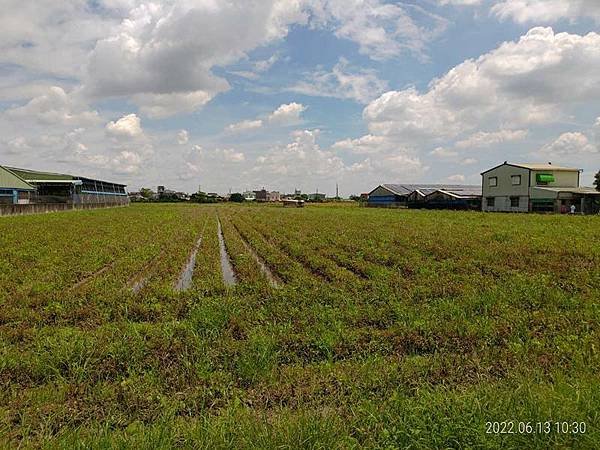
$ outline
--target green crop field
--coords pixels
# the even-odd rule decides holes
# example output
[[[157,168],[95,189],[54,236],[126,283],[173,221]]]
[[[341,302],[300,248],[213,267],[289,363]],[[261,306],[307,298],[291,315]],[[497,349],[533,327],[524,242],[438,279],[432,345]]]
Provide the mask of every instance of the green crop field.
[[[600,217],[518,215],[371,209],[333,205],[290,209],[280,207],[145,205],[126,208],[0,218],[0,447],[89,448],[516,448],[600,448]],[[179,280],[193,253],[197,254],[191,283]],[[231,261],[237,284],[225,284],[221,266]],[[219,228],[229,258],[221,259]]]

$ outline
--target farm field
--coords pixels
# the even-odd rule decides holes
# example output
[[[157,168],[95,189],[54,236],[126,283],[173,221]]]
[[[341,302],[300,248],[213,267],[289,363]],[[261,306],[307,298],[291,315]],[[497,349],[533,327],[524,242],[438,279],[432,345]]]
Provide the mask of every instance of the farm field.
[[[126,208],[0,218],[0,442],[3,447],[94,448],[541,448],[600,448],[600,217],[489,214],[441,211],[386,210],[327,205],[293,209],[266,206],[136,205]],[[486,433],[490,422],[514,421],[513,433]],[[224,279],[221,266],[231,264],[234,279]],[[537,428],[536,422],[552,422],[549,433]],[[519,423],[531,423],[532,429],[519,429]]]

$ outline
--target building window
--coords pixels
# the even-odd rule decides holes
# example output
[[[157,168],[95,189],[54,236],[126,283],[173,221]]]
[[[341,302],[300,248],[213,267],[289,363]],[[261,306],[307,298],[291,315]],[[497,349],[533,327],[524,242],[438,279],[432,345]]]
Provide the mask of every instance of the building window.
[[[490,207],[495,207],[495,197],[487,197],[486,200],[487,206]]]
[[[520,198],[518,197],[510,197],[510,201],[511,205],[512,208],[516,208],[519,207]]]
[[[497,187],[498,183],[498,178],[496,177],[490,177],[489,180],[489,187]]]
[[[520,185],[521,185],[521,175],[514,175],[512,176],[511,177],[511,181],[513,186]]]

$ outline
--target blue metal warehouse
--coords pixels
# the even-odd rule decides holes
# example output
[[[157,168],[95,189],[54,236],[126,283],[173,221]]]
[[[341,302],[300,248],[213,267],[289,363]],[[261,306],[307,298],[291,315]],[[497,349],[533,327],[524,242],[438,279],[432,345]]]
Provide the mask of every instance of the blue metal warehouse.
[[[481,205],[481,186],[467,185],[418,184],[382,184],[369,193],[367,206],[374,207],[402,207],[448,209],[480,209]]]

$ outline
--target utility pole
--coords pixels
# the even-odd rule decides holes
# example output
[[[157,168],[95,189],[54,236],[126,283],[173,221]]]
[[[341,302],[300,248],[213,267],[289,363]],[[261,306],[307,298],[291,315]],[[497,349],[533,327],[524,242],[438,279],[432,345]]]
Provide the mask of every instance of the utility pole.
[[[336,199],[339,199],[339,186],[337,182],[336,185]]]

